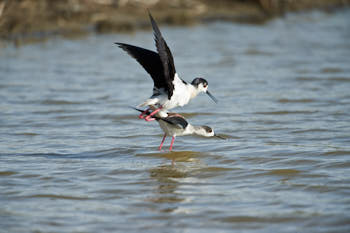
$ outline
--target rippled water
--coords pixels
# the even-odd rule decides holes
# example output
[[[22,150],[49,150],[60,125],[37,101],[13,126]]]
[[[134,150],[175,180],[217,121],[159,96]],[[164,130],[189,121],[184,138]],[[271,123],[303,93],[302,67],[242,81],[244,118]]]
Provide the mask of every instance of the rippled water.
[[[131,35],[114,35],[94,36],[74,41],[57,38],[41,44],[2,48],[0,54],[0,232],[7,232],[166,232],[225,232],[231,230],[250,232],[350,232],[350,226],[350,22],[350,11],[346,10],[331,14],[315,12],[307,14],[290,15],[261,26],[219,23],[186,28],[180,27],[160,27],[173,52],[178,73],[189,82],[196,76],[204,76],[209,82],[209,89],[221,101],[216,106],[205,94],[198,97],[185,107],[175,110],[185,114],[191,123],[211,125],[219,134],[227,136],[228,140],[194,137],[177,137],[173,153],[156,151],[163,134],[156,122],[147,123],[136,118],[138,113],[127,107],[139,103],[151,94],[152,82],[140,66],[112,43],[116,41],[131,43],[154,49],[151,31],[141,31]],[[171,166],[172,158],[177,162]]]

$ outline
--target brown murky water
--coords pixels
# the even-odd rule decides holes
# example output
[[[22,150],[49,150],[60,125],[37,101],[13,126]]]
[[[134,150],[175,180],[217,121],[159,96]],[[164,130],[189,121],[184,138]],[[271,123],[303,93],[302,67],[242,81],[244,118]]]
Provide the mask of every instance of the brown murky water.
[[[114,45],[115,40],[153,48],[152,34],[148,31],[127,35],[92,36],[85,39],[73,41],[57,39],[41,44],[28,45],[18,48],[1,48],[0,56],[0,232],[226,232],[232,230],[248,232],[350,232],[350,39],[350,11],[346,10],[331,14],[315,12],[307,14],[290,15],[261,26],[214,23],[190,28],[174,27],[161,27],[162,31],[173,51],[178,73],[189,82],[196,76],[203,76],[208,80],[211,91],[220,101],[217,106],[205,95],[197,97],[190,105],[176,111],[185,113],[191,123],[211,125],[219,133],[226,136],[227,140],[192,137],[180,137],[176,139],[173,153],[156,151],[163,135],[156,122],[147,123],[137,119],[137,113],[127,106],[137,104],[150,95],[152,86],[151,80],[137,63]],[[170,166],[173,158],[176,162],[175,166]]]

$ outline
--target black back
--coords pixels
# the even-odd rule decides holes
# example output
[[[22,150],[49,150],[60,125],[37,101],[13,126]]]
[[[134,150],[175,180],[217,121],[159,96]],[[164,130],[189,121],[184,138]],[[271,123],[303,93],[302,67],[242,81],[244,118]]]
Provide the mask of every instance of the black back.
[[[161,118],[159,119],[167,122],[167,123],[177,126],[179,128],[185,129],[187,127],[188,123],[183,117],[177,116],[169,116],[165,118]]]

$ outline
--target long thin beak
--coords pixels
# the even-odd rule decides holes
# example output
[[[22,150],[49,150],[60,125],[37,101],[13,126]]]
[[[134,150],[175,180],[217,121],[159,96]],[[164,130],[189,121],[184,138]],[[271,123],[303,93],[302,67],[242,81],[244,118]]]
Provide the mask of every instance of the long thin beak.
[[[226,138],[222,136],[215,134],[214,136],[223,140],[226,140]]]
[[[206,91],[206,94],[216,103],[218,103],[218,100],[208,91]]]

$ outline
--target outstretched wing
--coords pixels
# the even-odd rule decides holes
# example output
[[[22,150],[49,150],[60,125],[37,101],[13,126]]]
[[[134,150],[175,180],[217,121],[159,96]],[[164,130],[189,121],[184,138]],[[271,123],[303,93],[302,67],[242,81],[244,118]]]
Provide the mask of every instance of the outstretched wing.
[[[156,52],[131,45],[122,43],[114,43],[116,44],[139,62],[144,69],[149,73],[152,78],[154,82],[154,86],[159,89],[159,88],[163,88],[166,90],[168,89],[168,85],[165,78],[164,79],[164,74],[163,65],[159,56]]]
[[[173,93],[174,88],[173,83],[174,77],[176,72],[173,58],[172,54],[163,37],[162,36],[160,31],[155,21],[149,11],[149,15],[154,33],[155,38],[155,42],[158,53],[163,67],[164,77],[166,83],[168,88],[167,87],[168,93],[168,99],[170,99]]]

